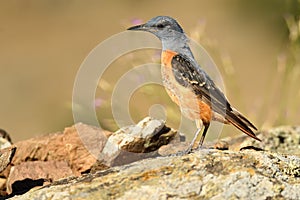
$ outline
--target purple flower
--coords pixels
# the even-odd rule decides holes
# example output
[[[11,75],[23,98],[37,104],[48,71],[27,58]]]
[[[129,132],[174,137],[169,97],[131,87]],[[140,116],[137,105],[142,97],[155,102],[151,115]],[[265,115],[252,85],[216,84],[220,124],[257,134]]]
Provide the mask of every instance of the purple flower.
[[[144,21],[142,19],[134,18],[131,20],[131,23],[134,25],[136,25],[140,24]]]
[[[99,98],[96,98],[94,101],[94,106],[95,108],[100,107],[103,103],[104,102],[103,99]]]

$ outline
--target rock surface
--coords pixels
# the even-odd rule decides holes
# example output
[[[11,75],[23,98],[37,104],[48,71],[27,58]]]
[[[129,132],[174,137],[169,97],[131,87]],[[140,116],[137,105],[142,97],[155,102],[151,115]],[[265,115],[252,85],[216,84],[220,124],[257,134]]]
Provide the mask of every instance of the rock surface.
[[[218,149],[208,148],[201,149],[187,155],[179,156],[171,156],[148,158],[125,165],[112,167],[92,173],[85,174],[80,177],[71,177],[57,181],[47,186],[32,190],[22,195],[12,197],[11,199],[104,199],[227,199],[300,199],[300,159],[299,154],[300,142],[299,138],[300,134],[300,127],[280,127],[262,133],[259,136],[264,142],[258,143],[250,138],[242,137],[221,141],[215,145]],[[159,148],[176,147],[176,144],[170,143]],[[228,149],[229,150],[217,150],[219,149]]]
[[[44,184],[44,182],[52,182],[53,180],[57,180],[64,177],[74,176],[71,169],[66,161],[31,161],[27,162],[24,162],[18,165],[11,167],[9,176],[7,182],[7,193],[10,194],[16,191],[21,192],[26,191],[31,188],[27,186],[29,178],[32,182],[40,180],[41,183]],[[23,180],[25,183],[21,184]],[[16,185],[20,185],[17,188]]]
[[[16,147],[12,146],[14,147],[10,147],[3,149],[0,150],[0,173],[6,169],[7,167],[11,162],[15,154],[16,148]]]
[[[109,168],[113,166],[119,166],[150,157],[156,157],[159,155],[158,151],[160,147],[173,141],[180,143],[180,137],[177,131],[172,130],[165,126],[165,122],[161,120],[157,120],[147,117],[136,125],[125,127],[114,133],[107,132],[95,127],[79,123],[71,127],[65,129],[64,131],[46,135],[41,137],[34,138],[14,144],[14,151],[10,151],[15,154],[13,161],[8,150],[3,150],[4,153],[1,155],[0,170],[4,170],[0,175],[5,178],[1,180],[1,196],[9,195],[12,196],[25,193],[36,186],[40,186],[51,183],[57,180],[71,176],[80,176],[84,173],[97,171]]]
[[[196,198],[205,199],[265,199],[269,198],[294,199],[300,199],[300,176],[299,172],[300,158],[293,156],[284,156],[277,153],[251,150],[245,150],[240,152],[228,151],[223,151],[212,149],[203,149],[194,153],[183,156],[176,156],[162,157],[147,159],[123,166],[116,167],[93,174],[89,174],[79,178],[68,180],[69,179],[62,180],[53,185],[29,192],[21,196],[16,196],[12,199],[100,199],[190,199]]]
[[[63,132],[59,132],[18,142],[6,149],[13,148],[13,152],[14,156],[12,160],[6,161],[6,165],[10,164],[0,175],[5,179],[1,179],[1,196],[12,193],[17,194],[22,193],[27,191],[35,186],[39,186],[63,178],[73,175],[79,176],[88,169],[89,171],[91,167],[97,160],[91,152],[96,151],[99,153],[103,148],[107,140],[107,133],[98,128],[78,123],[72,127],[66,128]],[[0,160],[2,163],[2,158],[6,158],[9,152],[1,155]],[[90,146],[88,150],[85,145]],[[5,169],[0,166],[0,170]]]
[[[75,175],[79,175],[83,172],[90,169],[90,168],[96,161],[95,155],[99,154],[104,147],[107,140],[107,137],[105,132],[98,128],[79,123],[71,127],[66,128],[63,132],[59,132],[18,142],[14,144],[17,148],[16,153],[12,162],[12,165],[18,165],[21,163],[29,161],[63,161],[67,162],[72,171]],[[90,147],[87,150],[86,146]]]
[[[100,156],[99,160],[104,164],[109,167],[114,166],[118,166],[130,163],[139,160],[151,157],[159,156],[157,150],[162,146],[170,143],[170,141],[174,139],[177,134],[178,137],[177,131],[172,130],[168,127],[165,126],[165,122],[162,120],[151,119],[150,117],[146,117],[136,125],[134,125],[122,128],[111,135],[108,140]]]

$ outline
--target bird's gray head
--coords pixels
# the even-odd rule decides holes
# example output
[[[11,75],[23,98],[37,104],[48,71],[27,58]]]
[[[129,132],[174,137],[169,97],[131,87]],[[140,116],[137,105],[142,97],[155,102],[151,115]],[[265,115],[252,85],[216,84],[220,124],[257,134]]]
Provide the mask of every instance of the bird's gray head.
[[[147,22],[144,24],[139,25],[128,28],[128,30],[146,31],[152,33],[162,40],[170,38],[174,38],[174,36],[184,36],[184,34],[183,30],[176,20],[170,17],[166,16],[158,16],[151,19]]]
[[[178,24],[176,20],[170,17],[166,16],[158,16],[151,19],[147,22],[144,24],[139,25],[128,28],[128,30],[145,31],[149,32],[157,36],[162,42],[162,49],[165,50],[171,50],[188,56],[193,59],[193,55],[189,47],[189,41],[180,25]]]

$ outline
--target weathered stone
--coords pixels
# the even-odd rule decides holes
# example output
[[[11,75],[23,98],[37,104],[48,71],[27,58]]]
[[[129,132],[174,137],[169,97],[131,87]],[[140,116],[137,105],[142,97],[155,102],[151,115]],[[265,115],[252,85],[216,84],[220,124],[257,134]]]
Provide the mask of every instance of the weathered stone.
[[[215,150],[216,149],[223,150],[228,150],[229,149],[229,145],[228,142],[227,142],[223,140],[221,140],[217,141],[214,145]]]
[[[106,142],[107,137],[105,132],[98,128],[79,123],[71,127],[65,129],[63,133],[60,132],[43,136],[41,137],[34,138],[24,141],[17,142],[15,145],[17,148],[16,154],[12,162],[13,165],[17,165],[23,162],[32,161],[66,161],[72,170],[75,175],[79,175],[83,172],[90,169],[92,165],[96,162],[96,158],[101,152]]]
[[[24,162],[16,166],[12,166],[7,183],[7,193],[10,194],[13,192],[17,193],[20,192],[26,188],[26,180],[28,179],[33,180],[33,181],[42,179],[46,181],[51,182],[55,181],[59,179],[74,175],[71,169],[68,165],[66,161],[31,161],[27,162]],[[19,182],[19,188],[15,188],[15,190],[13,190],[13,185],[17,182]],[[24,185],[22,188],[22,180]]]
[[[294,126],[283,126],[264,131],[258,135],[262,142],[257,141],[247,136],[245,136],[234,138],[228,138],[224,139],[229,143],[229,149],[231,150],[238,151],[242,148],[249,147],[249,146],[254,147],[258,149],[269,151],[273,151],[279,153],[295,155],[300,156],[300,127]]]
[[[156,150],[161,146],[165,144],[168,144],[171,139],[176,135],[177,131],[171,131],[170,133],[170,128],[166,127],[164,121],[150,118],[151,117],[147,117],[141,121],[136,125],[129,126],[122,128],[110,136],[107,143],[103,149],[103,153],[108,154],[115,151],[115,149],[119,150],[119,149],[130,152],[139,153],[145,153],[150,152]]]
[[[140,199],[240,199],[300,199],[300,159],[299,152],[300,144],[297,138],[300,134],[300,127],[280,127],[258,135],[263,141],[258,143],[252,139],[244,136],[232,139],[227,138],[217,144],[208,144],[188,155],[149,158],[125,165],[112,167],[107,166],[98,161],[99,168],[94,168],[94,173],[85,174],[81,177],[69,177],[39,189],[32,190],[20,196],[15,196],[11,199]],[[182,141],[179,134],[173,135],[172,131],[157,135],[153,134],[142,134],[137,131],[133,135],[137,138],[132,139],[132,130],[139,129],[133,126],[122,129],[130,136],[124,136],[122,132],[112,140],[112,146],[103,148],[103,152],[110,153],[112,160],[121,162],[113,165],[119,165],[129,157],[121,157],[121,152],[131,153],[134,159],[128,161],[132,162],[136,159],[146,158],[138,155],[151,155],[147,149],[155,150],[152,156],[167,155],[180,149],[185,149],[187,143]],[[158,129],[154,127],[162,127],[161,123],[150,123],[146,120],[145,124],[155,124],[151,129],[155,133]],[[151,135],[145,141],[150,141],[150,144],[140,139],[142,135]],[[156,142],[164,135],[162,141],[168,141],[167,145],[163,142]],[[127,151],[120,151],[124,146],[126,150],[132,149],[134,153]],[[113,150],[120,153],[115,157]],[[169,140],[172,136],[174,140]],[[121,159],[113,159],[118,157]]]
[[[290,168],[289,163],[300,164],[300,158],[295,156],[286,157],[276,153],[260,151],[246,150],[241,152],[227,151],[223,151],[212,149],[203,149],[194,153],[183,156],[161,157],[147,159],[123,166],[113,168],[71,180],[62,181],[54,186],[45,187],[39,190],[29,192],[21,196],[17,196],[11,199],[38,199],[43,197],[45,199],[62,199],[66,198],[75,199],[167,199],[172,197],[174,199],[191,199],[195,198],[206,199],[266,199],[271,198],[296,199],[300,199],[300,178],[289,172],[294,171],[294,167]]]
[[[174,137],[174,139],[169,142],[169,144],[161,146],[158,150],[158,154],[162,156],[174,155],[175,154],[180,152],[184,152],[188,147],[190,143],[191,142],[184,141],[186,140],[184,135],[178,132],[177,133]],[[171,129],[172,132],[176,131]]]
[[[157,156],[158,155],[156,151],[163,145],[167,144],[177,135],[177,131],[172,130],[165,126],[165,122],[162,120],[153,119],[148,116],[136,125],[129,126],[122,128],[110,136],[99,158],[100,162],[103,162],[107,166],[115,166],[127,164],[141,159]]]
[[[0,129],[0,149],[3,149],[11,146],[12,145],[12,141],[9,134],[4,130],[2,129]]]
[[[0,172],[4,171],[11,162],[14,156],[16,151],[16,147],[12,146],[14,147],[9,147],[5,149],[1,149],[0,152]]]
[[[1,190],[16,194],[29,190],[32,187],[42,184],[47,180],[51,182],[64,177],[72,175],[78,176],[85,172],[102,170],[112,166],[122,165],[146,158],[158,156],[157,149],[163,145],[169,143],[177,135],[177,131],[172,130],[165,126],[165,122],[161,120],[155,120],[150,118],[146,118],[136,125],[125,127],[113,134],[95,127],[79,123],[71,127],[65,129],[63,133],[60,132],[19,142],[15,144],[18,148],[16,155],[12,162],[13,168],[9,167],[2,173],[2,176],[8,177],[7,188],[1,188]],[[107,141],[108,136],[110,138],[108,143]],[[8,162],[3,168],[7,166]]]

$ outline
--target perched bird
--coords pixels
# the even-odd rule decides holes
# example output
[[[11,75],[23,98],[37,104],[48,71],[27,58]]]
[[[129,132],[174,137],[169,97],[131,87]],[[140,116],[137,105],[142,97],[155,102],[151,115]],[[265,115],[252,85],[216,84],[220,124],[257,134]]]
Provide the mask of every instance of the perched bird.
[[[238,111],[232,107],[222,92],[204,70],[200,66],[196,61],[189,46],[189,41],[183,30],[176,20],[167,16],[158,16],[153,18],[144,24],[138,25],[128,28],[128,30],[141,31],[146,31],[151,33],[158,37],[162,42],[161,69],[164,87],[171,98],[180,108],[183,115],[192,120],[195,120],[197,128],[195,135],[190,145],[186,151],[188,154],[193,148],[194,144],[197,140],[197,139],[204,125],[204,129],[198,146],[202,146],[206,133],[212,120],[227,124],[231,124],[249,136],[260,141],[256,136],[252,129],[257,130],[257,128],[245,117]]]

